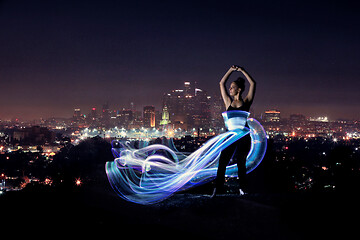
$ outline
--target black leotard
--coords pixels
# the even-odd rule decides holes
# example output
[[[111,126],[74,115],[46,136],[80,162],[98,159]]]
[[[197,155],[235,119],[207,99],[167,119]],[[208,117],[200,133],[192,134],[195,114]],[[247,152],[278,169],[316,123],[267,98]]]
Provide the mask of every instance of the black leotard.
[[[249,112],[250,108],[250,106],[244,102],[243,101],[243,105],[242,106],[238,108],[231,106],[231,103],[229,106],[227,110],[227,111],[234,110],[238,110],[245,111]]]
[[[249,112],[250,108],[250,105],[244,102],[243,101],[243,105],[238,108],[232,107],[231,104],[229,106],[227,110],[228,111],[235,110],[239,110]],[[248,127],[249,128],[248,124],[246,122],[245,127]]]

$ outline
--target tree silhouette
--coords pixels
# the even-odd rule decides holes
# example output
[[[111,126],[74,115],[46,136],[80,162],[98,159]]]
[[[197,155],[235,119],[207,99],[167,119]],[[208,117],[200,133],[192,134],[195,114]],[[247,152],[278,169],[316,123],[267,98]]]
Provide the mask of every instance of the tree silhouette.
[[[98,136],[93,138],[85,140],[74,146],[70,144],[61,149],[61,150],[54,158],[52,165],[52,175],[56,184],[60,184],[67,187],[74,187],[75,179],[80,178],[84,183],[88,182],[94,184],[104,183],[104,181],[107,181],[105,170],[105,163],[114,159],[111,152],[111,144]]]

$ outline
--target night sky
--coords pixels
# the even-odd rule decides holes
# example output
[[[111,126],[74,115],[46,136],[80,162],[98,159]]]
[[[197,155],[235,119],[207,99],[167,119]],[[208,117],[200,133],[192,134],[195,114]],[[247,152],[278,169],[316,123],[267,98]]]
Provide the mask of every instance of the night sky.
[[[258,83],[253,108],[256,114],[269,108],[277,108],[286,116],[293,113],[301,113],[307,116],[328,116],[332,119],[343,118],[360,119],[360,29],[360,4],[355,1],[287,1],[110,1],[23,1],[0,1],[0,119],[20,118],[29,119],[44,117],[71,117],[74,108],[81,108],[83,114],[87,114],[92,106],[100,108],[108,100],[111,110],[128,106],[130,101],[134,101],[140,111],[144,105],[153,105],[160,110],[163,93],[183,87],[183,81],[198,81],[198,87],[208,91],[212,95],[220,96],[218,82],[232,64],[236,64],[244,67]],[[230,80],[241,74],[235,73]]]

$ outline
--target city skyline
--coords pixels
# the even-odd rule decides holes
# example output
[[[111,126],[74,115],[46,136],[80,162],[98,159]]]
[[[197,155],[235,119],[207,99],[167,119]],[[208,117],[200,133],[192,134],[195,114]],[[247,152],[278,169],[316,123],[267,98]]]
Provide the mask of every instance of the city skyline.
[[[4,33],[0,39],[0,70],[2,93],[0,97],[0,119],[22,118],[27,120],[51,117],[71,116],[73,108],[88,109],[109,102],[114,110],[134,101],[139,106],[154,105],[157,110],[161,108],[162,94],[172,89],[177,89],[186,81],[197,82],[200,88],[205,87],[211,96],[219,95],[218,82],[232,64],[243,66],[257,81],[257,90],[253,106],[256,114],[272,108],[278,109],[286,116],[298,113],[308,116],[327,116],[331,119],[360,119],[359,70],[358,66],[360,62],[359,32],[353,30],[360,22],[357,12],[358,2],[334,1],[324,4],[319,2],[293,1],[266,2],[214,1],[205,3],[196,1],[166,4],[154,1],[148,2],[88,1],[84,2],[62,1],[3,1],[0,5],[0,25]],[[241,75],[234,72],[229,81]]]
[[[219,108],[220,105],[222,110],[216,109],[210,109],[211,113],[218,112],[218,118],[222,119],[221,112],[225,111],[225,107],[220,96],[220,95],[211,96],[208,94],[206,89],[197,88],[196,83],[188,82],[183,82],[182,86],[177,89],[173,89],[163,93],[162,96],[162,103],[157,104],[153,104],[149,103],[145,105],[140,105],[132,101],[128,101],[127,103],[122,105],[116,104],[115,106],[108,102],[100,103],[93,105],[89,105],[81,107],[76,106],[71,109],[66,109],[66,114],[61,116],[52,116],[50,115],[46,116],[46,114],[37,118],[29,118],[27,119],[22,117],[0,118],[0,121],[13,121],[13,120],[29,122],[33,121],[37,121],[43,119],[50,119],[54,118],[65,119],[71,119],[75,117],[75,115],[84,116],[88,118],[92,118],[94,113],[99,117],[101,116],[104,109],[112,115],[116,116],[119,112],[124,111],[128,111],[139,112],[142,116],[146,107],[153,107],[155,111],[161,114],[163,109],[166,104],[164,104],[164,100],[166,96],[170,93],[174,93],[181,92],[182,95],[184,91],[193,91],[193,97],[196,91],[204,91],[205,95],[208,96],[211,101],[210,108],[214,106],[214,102],[216,102],[215,107]],[[266,109],[259,111],[257,108],[255,111],[253,106],[250,110],[252,117],[256,117],[265,116],[267,111],[278,111],[282,119],[287,119],[291,118],[291,115],[301,115],[307,118],[325,118],[331,121],[347,119],[346,120],[360,120],[358,119],[348,119],[343,117],[339,118],[333,118],[324,112],[324,114],[308,114],[301,112],[285,112],[281,109],[277,107],[270,107]],[[195,114],[195,112],[187,110],[189,115]],[[187,86],[188,85],[189,90],[186,90]],[[213,116],[210,116],[209,119],[210,120]],[[184,104],[180,102],[179,105]],[[157,118],[156,121],[160,121]]]

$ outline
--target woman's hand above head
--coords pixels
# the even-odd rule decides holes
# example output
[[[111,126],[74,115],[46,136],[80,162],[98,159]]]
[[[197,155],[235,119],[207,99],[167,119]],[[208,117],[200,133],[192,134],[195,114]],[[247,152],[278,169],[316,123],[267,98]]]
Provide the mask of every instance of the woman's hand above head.
[[[236,65],[232,65],[232,67],[230,69],[234,71],[243,72],[245,71],[243,67]]]
[[[239,66],[233,65],[232,65],[229,70],[230,71],[237,71],[238,67]]]
[[[245,72],[245,69],[244,68],[239,66],[238,68],[237,66],[237,71],[241,72]]]
[[[221,78],[220,84],[225,86],[225,84],[229,77],[232,73],[232,72],[237,71],[236,69],[236,65],[232,65],[229,69],[225,74],[222,79]]]

